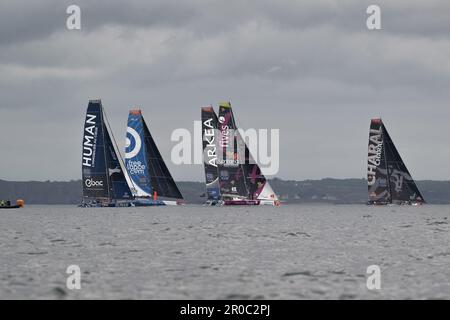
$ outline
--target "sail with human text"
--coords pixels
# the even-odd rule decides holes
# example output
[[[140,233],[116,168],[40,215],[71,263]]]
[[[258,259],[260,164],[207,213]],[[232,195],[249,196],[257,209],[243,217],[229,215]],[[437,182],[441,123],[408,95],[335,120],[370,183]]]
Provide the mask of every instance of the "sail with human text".
[[[100,100],[90,100],[88,106],[84,126],[82,148],[82,169],[83,197],[84,201],[98,201],[110,204],[118,200],[129,200],[133,198],[130,188],[129,183],[126,178],[122,160],[119,153],[107,120],[102,104]]]

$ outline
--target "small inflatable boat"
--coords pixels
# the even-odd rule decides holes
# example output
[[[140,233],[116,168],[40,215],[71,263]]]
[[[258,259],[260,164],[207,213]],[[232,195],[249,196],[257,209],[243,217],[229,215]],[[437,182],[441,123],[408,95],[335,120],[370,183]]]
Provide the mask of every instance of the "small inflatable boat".
[[[24,201],[20,199],[19,198],[16,202],[16,204],[11,204],[9,200],[0,200],[0,209],[11,209],[22,208],[24,205]]]

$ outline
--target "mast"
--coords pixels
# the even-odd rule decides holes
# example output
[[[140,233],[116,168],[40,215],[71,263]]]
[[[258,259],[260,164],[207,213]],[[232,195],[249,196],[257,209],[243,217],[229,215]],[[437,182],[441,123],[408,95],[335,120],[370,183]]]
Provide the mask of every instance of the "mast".
[[[390,180],[391,182],[390,175],[390,174],[388,166],[386,164],[386,173],[387,179],[388,195],[389,199],[388,200],[389,203],[392,203],[392,196],[391,187]],[[385,128],[382,119],[380,118],[381,127],[381,131],[383,144],[383,149],[384,159],[387,159],[386,154],[386,144],[384,140],[385,136]]]
[[[113,198],[111,193],[112,189],[110,178],[108,173],[106,176],[107,177],[106,182],[107,182],[108,198],[110,201]],[[101,103],[101,100],[98,100],[100,105],[100,109],[101,121],[102,127],[104,123],[104,117],[105,115],[104,110]],[[106,151],[106,147],[104,146],[103,145],[103,149],[105,164],[105,168],[108,168],[107,157]],[[102,138],[104,142],[105,140],[105,130],[102,130]]]
[[[112,144],[114,153],[117,155],[117,159],[122,173],[123,173],[126,183],[130,189],[130,192],[133,187],[133,183],[129,176],[129,175],[126,169],[125,164],[120,151],[112,130],[110,126],[109,120],[103,108],[103,113],[105,118],[105,122],[107,126],[107,132],[110,137],[112,137]]]

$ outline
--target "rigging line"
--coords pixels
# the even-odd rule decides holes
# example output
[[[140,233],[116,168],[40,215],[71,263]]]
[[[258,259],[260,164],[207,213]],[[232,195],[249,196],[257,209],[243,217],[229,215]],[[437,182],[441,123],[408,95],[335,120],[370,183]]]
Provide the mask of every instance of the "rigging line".
[[[253,129],[255,130],[256,134],[258,134],[258,129],[247,126],[237,126],[236,119],[235,117],[235,125],[237,129],[242,141],[244,142],[245,146],[248,150],[249,160],[249,162],[251,158],[252,160],[260,169],[260,175],[264,177],[267,181],[267,179],[264,175],[260,166],[259,167],[258,154],[258,144],[255,152],[256,150],[256,155],[257,157],[255,158],[253,153],[249,146],[251,142],[250,140],[251,138],[247,136],[249,144],[248,145],[246,139],[240,134],[239,129],[243,130],[245,132],[246,130]],[[258,143],[259,139],[257,136],[257,140],[253,143]],[[240,123],[245,123],[245,122],[244,120],[243,122],[241,118]],[[234,115],[234,110],[233,112],[233,117]],[[230,104],[231,106],[231,101]]]
[[[82,196],[82,201],[83,203],[85,198],[90,198],[87,196],[85,196],[84,187],[84,182],[83,182],[85,174],[84,175],[84,170],[83,165],[81,165],[82,173],[81,171],[82,177],[82,185],[83,189]],[[82,140],[84,143],[85,129],[86,124],[84,122],[83,127],[83,131]],[[81,150],[82,158],[83,156],[83,142],[82,145]],[[86,119],[85,120],[86,122]]]
[[[248,157],[249,157],[248,161],[252,160],[254,163],[254,164],[258,166],[260,173],[258,178],[262,178],[266,180],[268,184],[268,180],[266,176],[264,175],[262,170],[258,163],[257,158],[254,157],[252,151],[248,146],[246,139],[240,134],[239,129],[239,128],[243,128],[237,126],[236,119],[234,116],[234,111],[233,113],[233,117],[235,122],[235,126],[237,129],[238,134],[243,142],[244,144],[244,153],[248,150]],[[250,127],[246,126],[247,129],[241,129],[244,130],[244,131],[250,129],[248,128]],[[244,154],[244,158],[246,158],[245,155],[246,154]],[[249,140],[248,142],[250,143],[251,141]],[[256,132],[256,128],[252,128],[255,129]],[[231,106],[231,101],[230,104]],[[247,180],[247,175],[246,178]]]
[[[109,166],[108,159],[106,152],[105,141],[105,134],[103,126],[102,129],[102,136],[103,144],[102,148],[103,150],[106,168],[106,178],[108,190],[108,198],[111,203],[112,198],[111,191],[111,185],[110,178],[108,170]],[[100,112],[102,123],[100,124],[104,123],[105,113],[102,105],[100,101]]]
[[[389,144],[387,142],[384,147],[383,150],[386,166],[386,172],[388,189],[390,202],[391,203],[393,202],[391,186],[391,179],[388,166],[388,161],[386,155],[386,150]],[[382,140],[383,142],[385,137],[384,133],[387,132],[385,127],[384,126],[383,122],[381,123],[382,135]],[[390,138],[389,134],[386,135]]]
[[[136,190],[136,189],[132,180],[130,176],[129,178],[128,172],[127,170],[120,151],[119,149],[112,130],[110,126],[109,120],[106,114],[106,112],[104,112],[105,121],[108,127],[109,131],[110,134],[114,143],[113,142],[114,148],[115,150],[118,155],[118,160],[122,168],[127,183],[131,183],[132,187]]]
[[[237,148],[238,152],[240,152],[244,151],[244,164],[239,165],[242,172],[243,179],[245,190],[246,188],[247,197],[251,197],[251,191],[248,185],[247,180],[247,173],[245,169],[244,168],[246,161],[245,153],[246,151],[247,146],[245,141],[241,135],[239,131],[239,128],[236,123],[236,119],[232,108],[230,108],[230,110],[233,122],[234,127],[236,132],[235,133],[234,142],[236,145],[235,147]],[[242,151],[239,145],[238,139],[240,140],[243,145],[243,149]],[[249,151],[249,156],[250,154],[250,149]],[[231,103],[230,101],[230,105],[231,107]],[[242,155],[237,155],[240,156]]]
[[[144,130],[144,137],[145,141],[149,140],[150,149],[150,157],[147,158],[150,160],[156,160],[155,163],[151,162],[154,174],[153,177],[157,180],[156,182],[158,185],[159,189],[161,188],[160,181],[161,176],[157,175],[156,172],[164,174],[164,172],[160,162],[160,158],[162,161],[162,156],[159,151],[156,145],[156,143],[149,129],[145,120],[144,119],[143,115],[142,114],[141,119]],[[158,157],[158,152],[159,154],[160,157]],[[148,153],[147,156],[149,156]]]

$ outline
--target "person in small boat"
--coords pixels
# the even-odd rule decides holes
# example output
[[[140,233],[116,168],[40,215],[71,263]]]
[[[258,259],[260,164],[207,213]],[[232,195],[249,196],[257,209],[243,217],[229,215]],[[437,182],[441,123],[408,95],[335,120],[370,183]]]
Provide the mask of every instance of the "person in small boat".
[[[0,206],[3,207],[7,207],[11,206],[10,200],[0,200]]]

